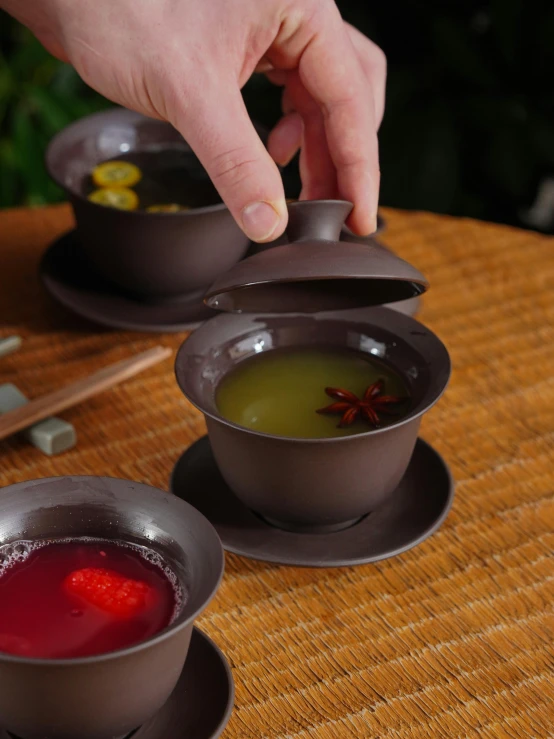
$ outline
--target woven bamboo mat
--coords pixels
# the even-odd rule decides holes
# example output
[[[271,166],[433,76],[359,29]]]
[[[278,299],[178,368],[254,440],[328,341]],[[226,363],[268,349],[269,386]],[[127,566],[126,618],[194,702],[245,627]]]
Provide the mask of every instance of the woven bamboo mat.
[[[443,338],[451,353],[455,370],[448,393],[424,421],[422,435],[447,458],[458,483],[453,511],[440,531],[416,550],[380,564],[326,571],[277,567],[228,555],[226,576],[220,593],[199,623],[225,651],[233,666],[237,688],[236,707],[224,739],[333,739],[350,738],[425,739],[437,737],[544,738],[554,735],[554,329],[554,240],[521,231],[467,220],[387,211],[389,226],[385,241],[423,271],[432,283],[420,318]],[[163,336],[106,331],[72,317],[45,297],[37,278],[38,258],[52,238],[69,227],[72,219],[66,207],[0,212],[0,336],[19,333],[25,338],[21,351],[0,361],[0,381],[12,381],[31,398],[98,368],[107,356],[115,361],[159,342],[176,349],[185,335]],[[90,473],[137,479],[166,489],[170,470],[182,451],[204,432],[203,421],[176,389],[170,361],[62,415],[77,426],[78,448],[51,460],[18,439],[0,443],[0,485],[43,476]]]

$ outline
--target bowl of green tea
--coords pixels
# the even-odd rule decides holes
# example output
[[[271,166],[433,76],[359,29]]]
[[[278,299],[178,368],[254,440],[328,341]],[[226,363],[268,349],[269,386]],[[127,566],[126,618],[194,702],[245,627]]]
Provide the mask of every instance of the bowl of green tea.
[[[102,276],[129,293],[148,299],[199,298],[219,274],[228,270],[245,255],[250,243],[232,217],[200,162],[186,142],[171,125],[121,108],[115,108],[82,119],[68,126],[53,138],[47,149],[46,162],[50,175],[65,190],[74,210],[79,244],[89,262]]]
[[[288,438],[316,439],[342,437],[363,433],[376,428],[384,428],[398,422],[410,410],[410,399],[407,384],[397,372],[384,362],[367,353],[349,349],[316,346],[312,347],[285,347],[256,354],[242,361],[225,376],[216,388],[216,406],[222,417],[240,426],[263,433]]]
[[[176,377],[183,393],[205,416],[211,447],[219,470],[232,491],[252,510],[279,527],[294,530],[318,531],[347,526],[380,506],[398,485],[411,459],[422,417],[441,397],[450,376],[450,356],[441,341],[428,329],[410,317],[386,308],[364,308],[307,315],[293,314],[223,314],[208,321],[182,344],[176,359]]]

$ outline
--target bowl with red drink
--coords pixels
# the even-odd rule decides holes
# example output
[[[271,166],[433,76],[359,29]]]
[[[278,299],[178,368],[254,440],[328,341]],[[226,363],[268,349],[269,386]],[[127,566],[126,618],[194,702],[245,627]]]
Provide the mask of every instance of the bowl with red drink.
[[[0,533],[0,726],[18,737],[46,736],[50,739],[105,739],[125,736],[155,715],[171,696],[185,664],[195,620],[215,595],[223,574],[224,560],[221,543],[211,524],[189,504],[149,486],[123,480],[95,477],[62,477],[27,482],[3,488]]]

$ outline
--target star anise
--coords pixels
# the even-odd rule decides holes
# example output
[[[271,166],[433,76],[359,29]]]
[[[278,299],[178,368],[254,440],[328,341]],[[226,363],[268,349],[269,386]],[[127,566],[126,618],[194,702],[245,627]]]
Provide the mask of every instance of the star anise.
[[[327,387],[324,392],[337,401],[330,405],[317,411],[322,414],[342,414],[342,419],[337,427],[342,428],[350,425],[360,418],[375,426],[379,424],[379,413],[387,414],[396,412],[391,406],[403,402],[405,398],[389,395],[382,395],[385,383],[383,379],[380,379],[367,388],[362,398],[358,398],[354,393],[344,389]]]

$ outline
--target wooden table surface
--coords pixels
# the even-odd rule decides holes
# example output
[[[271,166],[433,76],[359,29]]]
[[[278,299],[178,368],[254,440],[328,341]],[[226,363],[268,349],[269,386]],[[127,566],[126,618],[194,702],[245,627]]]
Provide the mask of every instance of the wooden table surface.
[[[282,739],[512,737],[527,739],[554,735],[554,239],[501,226],[420,213],[384,212],[390,224],[383,241],[425,273],[432,283],[419,318],[442,338],[451,352],[455,373],[444,399],[425,417],[421,434],[445,456],[457,482],[455,505],[440,531],[413,551],[375,565],[325,570],[284,568],[228,555],[224,585],[198,624],[220,645],[232,664],[237,689],[235,709],[223,739]],[[54,304],[44,292],[37,277],[37,264],[49,241],[72,225],[69,208],[60,205],[49,209],[0,211],[0,336],[20,333],[25,339],[20,351],[0,360],[0,382],[13,382],[31,398],[97,369],[102,364],[161,343],[175,350],[186,336],[108,331],[80,320]],[[0,485],[52,475],[99,474],[134,479],[167,489],[170,469],[184,449],[205,432],[202,418],[183,397],[175,384],[171,359],[152,370],[61,415],[76,426],[79,441],[76,449],[50,459],[18,438],[0,443]]]

